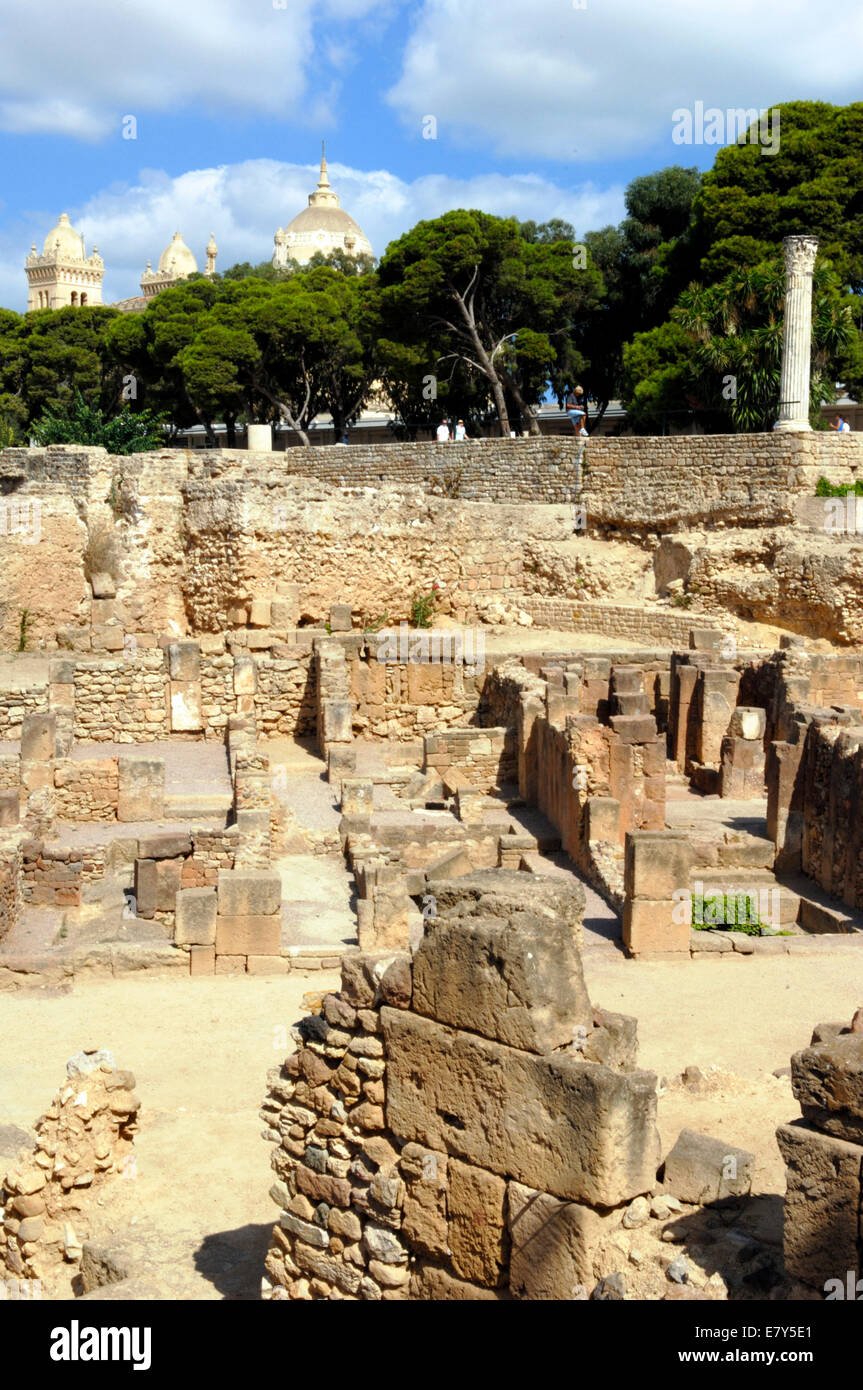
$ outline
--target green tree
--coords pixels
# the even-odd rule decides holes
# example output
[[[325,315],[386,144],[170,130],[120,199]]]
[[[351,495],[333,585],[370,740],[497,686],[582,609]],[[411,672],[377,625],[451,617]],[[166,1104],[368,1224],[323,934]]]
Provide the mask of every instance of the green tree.
[[[502,219],[477,211],[460,210],[423,222],[388,247],[379,267],[384,337],[388,342],[430,352],[423,377],[445,376],[456,361],[484,379],[491,394],[502,433],[509,434],[512,405],[526,418],[532,431],[539,431],[534,410],[547,391],[555,362],[565,352],[564,341],[573,334],[576,320],[598,301],[602,286],[596,269],[574,270],[572,241],[526,241],[514,219]]]
[[[779,153],[765,156],[759,143],[735,143],[717,152],[713,168],[705,174],[694,208],[694,234],[702,252],[699,279],[709,284],[746,265],[754,266],[776,254],[785,235],[808,233],[818,236],[820,253],[832,262],[840,281],[856,293],[863,291],[863,102],[838,107],[823,102],[792,102],[780,106]]]
[[[120,316],[108,306],[86,306],[56,310],[41,310],[22,315],[0,310],[0,412],[7,414],[24,433],[46,410],[59,413],[71,407],[77,391],[90,406],[111,414],[122,405],[122,373],[107,343],[111,324]]]

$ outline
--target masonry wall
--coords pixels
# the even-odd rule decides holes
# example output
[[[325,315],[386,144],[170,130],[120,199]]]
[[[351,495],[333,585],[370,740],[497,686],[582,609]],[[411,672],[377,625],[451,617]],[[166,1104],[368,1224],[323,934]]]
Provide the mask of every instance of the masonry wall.
[[[1,631],[6,647],[12,646],[22,609],[30,610],[32,643],[52,641],[59,630],[74,650],[101,650],[119,638],[147,648],[161,632],[216,632],[231,626],[229,613],[277,591],[280,583],[299,586],[300,622],[323,620],[331,603],[346,600],[365,609],[369,618],[407,616],[412,599],[443,577],[450,611],[468,613],[531,588],[524,580],[531,547],[572,538],[578,442],[545,436],[537,440],[496,440],[449,446],[418,444],[318,448],[270,454],[172,450],[113,459],[102,450],[64,446],[0,451],[5,497],[41,507],[40,534],[8,534],[2,539],[7,598]],[[812,495],[819,475],[849,482],[863,462],[863,439],[812,435],[691,436],[589,440],[584,455],[583,503],[591,532],[638,537],[693,525],[750,527],[791,523],[797,498]],[[85,550],[106,528],[114,542],[116,594],[98,598],[97,614],[84,563]],[[117,506],[118,481],[131,504]]]

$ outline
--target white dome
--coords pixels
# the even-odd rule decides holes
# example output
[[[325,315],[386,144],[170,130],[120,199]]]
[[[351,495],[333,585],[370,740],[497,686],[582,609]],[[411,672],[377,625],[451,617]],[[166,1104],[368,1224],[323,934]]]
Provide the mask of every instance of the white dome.
[[[176,232],[170,244],[163,252],[159,259],[158,270],[159,274],[168,274],[176,278],[182,278],[197,272],[198,268],[194,255],[183,240],[181,234]]]
[[[83,238],[71,225],[67,214],[63,213],[60,217],[58,223],[48,234],[43,245],[43,255],[54,255],[58,254],[65,260],[84,261],[86,256]]]

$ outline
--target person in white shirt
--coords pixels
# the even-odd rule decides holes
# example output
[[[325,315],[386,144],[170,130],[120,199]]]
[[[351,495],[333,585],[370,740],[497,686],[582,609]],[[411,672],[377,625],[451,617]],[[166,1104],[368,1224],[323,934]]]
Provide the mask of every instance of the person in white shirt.
[[[842,416],[837,414],[834,418],[834,422],[831,424],[830,428],[837,432],[851,432],[851,428],[849,422],[845,420]]]
[[[466,429],[463,420],[459,420],[457,423],[454,437],[456,442],[467,440]]]
[[[436,433],[437,442],[450,442],[450,432],[449,427],[446,421],[442,421],[438,427]]]

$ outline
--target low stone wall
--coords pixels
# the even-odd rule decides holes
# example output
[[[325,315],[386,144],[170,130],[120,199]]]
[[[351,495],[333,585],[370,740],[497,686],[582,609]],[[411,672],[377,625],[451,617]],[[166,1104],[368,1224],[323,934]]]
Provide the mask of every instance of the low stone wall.
[[[58,760],[54,766],[55,810],[58,819],[69,821],[116,821],[119,800],[119,778],[117,758],[78,760],[69,759]]]
[[[439,775],[456,770],[463,774],[472,789],[489,792],[507,783],[517,782],[517,755],[515,728],[452,729],[424,736],[424,767],[434,769]]]
[[[672,610],[653,610],[642,605],[631,605],[584,601],[575,596],[571,598],[544,598],[526,597],[519,602],[538,625],[562,631],[579,631],[596,633],[638,642],[657,642],[671,647],[687,645],[689,632],[699,616],[688,612],[678,614]],[[725,620],[729,630],[737,629],[733,620]]]

